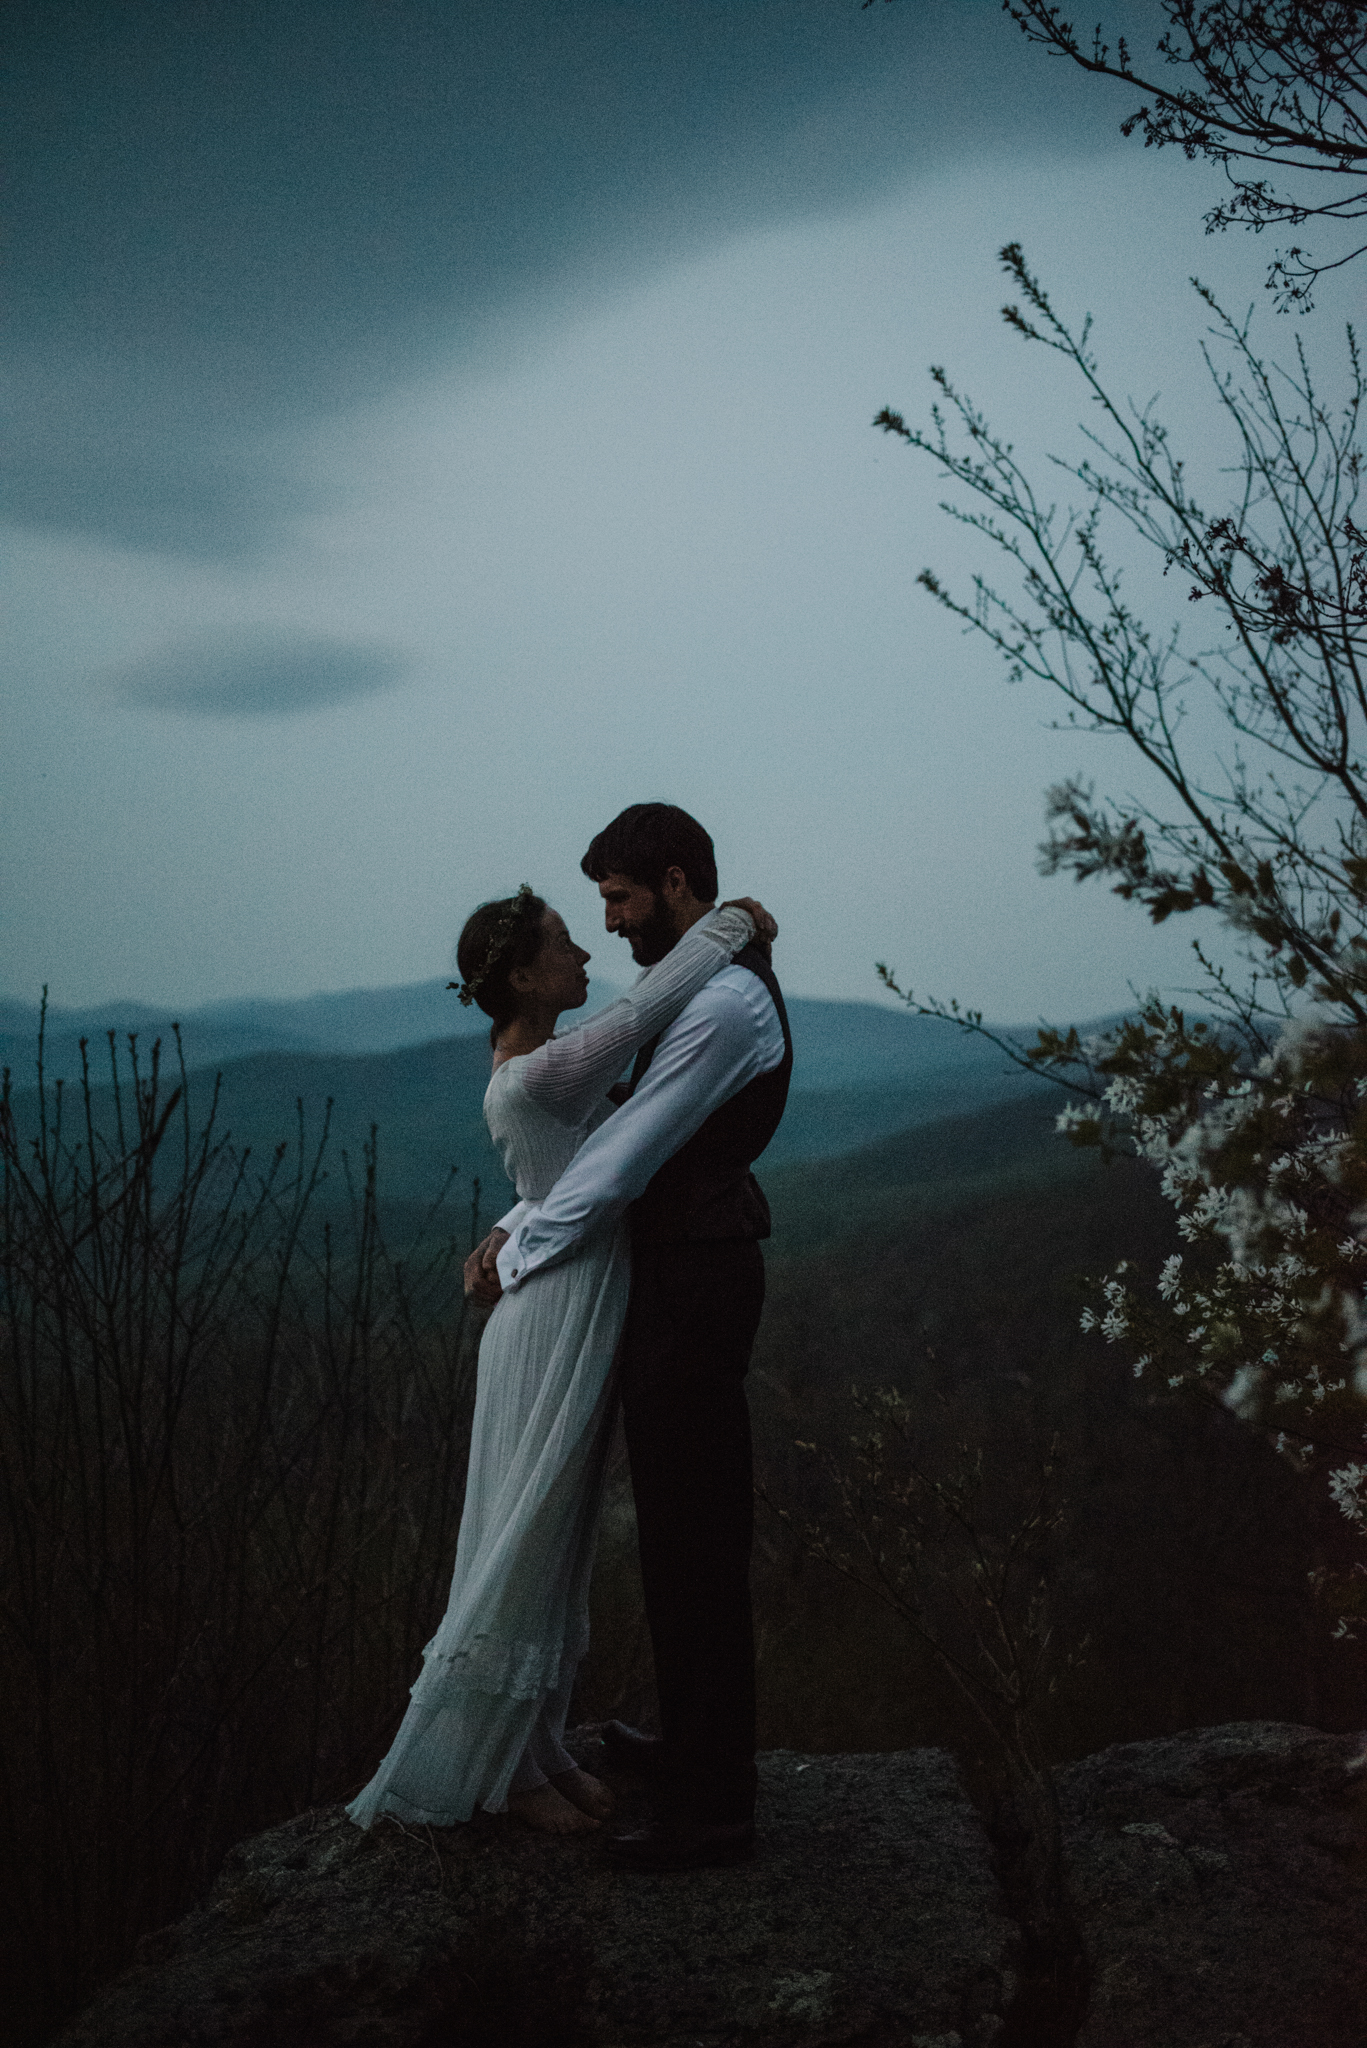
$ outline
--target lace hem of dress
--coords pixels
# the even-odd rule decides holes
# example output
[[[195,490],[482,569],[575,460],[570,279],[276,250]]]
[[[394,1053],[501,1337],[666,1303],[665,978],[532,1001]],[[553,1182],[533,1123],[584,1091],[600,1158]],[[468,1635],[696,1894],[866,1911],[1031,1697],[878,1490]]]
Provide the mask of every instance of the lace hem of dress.
[[[473,1691],[522,1700],[536,1699],[557,1688],[584,1657],[590,1636],[586,1615],[570,1626],[563,1640],[550,1645],[481,1636],[451,1652],[439,1651],[432,1642],[424,1652],[424,1667],[412,1690],[413,1699],[429,1706],[442,1694]]]

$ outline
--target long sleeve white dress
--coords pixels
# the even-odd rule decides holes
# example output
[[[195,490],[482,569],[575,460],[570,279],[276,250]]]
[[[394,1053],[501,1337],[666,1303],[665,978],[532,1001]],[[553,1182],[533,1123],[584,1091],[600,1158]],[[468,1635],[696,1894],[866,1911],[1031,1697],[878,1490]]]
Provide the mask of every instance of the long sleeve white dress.
[[[575,1256],[530,1277],[495,1307],[481,1341],[467,1485],[450,1597],[396,1738],[372,1780],[346,1810],[365,1828],[381,1813],[441,1827],[467,1820],[478,1805],[501,1812],[511,1786],[532,1786],[571,1762],[558,1747],[574,1673],[588,1643],[588,1594],[614,1404],[611,1369],[626,1310],[630,1273],[628,1231],[621,1220],[585,1240]],[[699,923],[623,997],[581,1025],[496,1068],[485,1097],[485,1118],[522,1203],[539,1204],[587,1137],[613,1110],[604,1093],[633,1052],[664,1028],[754,934],[748,914],[727,908]]]

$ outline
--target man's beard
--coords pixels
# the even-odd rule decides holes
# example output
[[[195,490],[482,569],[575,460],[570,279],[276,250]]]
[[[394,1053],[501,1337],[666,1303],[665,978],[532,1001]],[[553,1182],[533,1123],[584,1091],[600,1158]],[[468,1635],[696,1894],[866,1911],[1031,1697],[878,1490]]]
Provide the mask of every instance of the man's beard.
[[[639,926],[626,930],[634,961],[641,966],[655,964],[666,956],[677,942],[678,936],[663,900],[659,895],[654,895],[652,912]]]

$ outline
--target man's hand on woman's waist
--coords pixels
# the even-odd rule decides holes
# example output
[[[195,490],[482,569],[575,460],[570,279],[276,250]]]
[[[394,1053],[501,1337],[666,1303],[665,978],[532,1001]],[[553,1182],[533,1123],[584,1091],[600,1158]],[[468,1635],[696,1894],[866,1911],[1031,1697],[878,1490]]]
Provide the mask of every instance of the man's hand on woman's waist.
[[[466,1301],[480,1306],[491,1307],[497,1304],[503,1291],[497,1270],[497,1258],[510,1233],[496,1226],[467,1258],[464,1264],[464,1292]]]

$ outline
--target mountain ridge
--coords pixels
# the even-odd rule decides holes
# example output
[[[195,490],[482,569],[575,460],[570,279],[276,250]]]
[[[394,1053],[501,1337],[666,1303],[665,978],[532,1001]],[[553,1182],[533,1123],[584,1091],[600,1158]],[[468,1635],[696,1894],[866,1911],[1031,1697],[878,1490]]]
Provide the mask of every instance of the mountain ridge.
[[[79,1072],[79,1039],[84,1036],[93,1048],[112,1028],[121,1041],[134,1030],[144,1042],[157,1033],[167,1040],[179,1024],[190,1068],[202,1067],[264,1051],[360,1054],[398,1051],[437,1039],[478,1037],[488,1026],[479,1010],[462,1008],[443,978],[406,984],[318,993],[298,998],[234,998],[186,1008],[121,997],[83,1005],[48,1005],[46,1029],[49,1068],[73,1079]],[[918,1036],[962,1043],[960,1030],[940,1020],[915,1016],[899,1005],[862,998],[826,998],[790,995],[787,1007],[803,1019],[804,1056],[821,1068],[813,1086],[859,1085],[906,1067],[909,1046]],[[17,1074],[34,1057],[41,1005],[23,998],[0,995],[0,1061]],[[617,980],[593,976],[586,1015],[625,992]],[[1033,1025],[993,1026],[1007,1035],[1031,1032]],[[949,1051],[938,1064],[960,1065],[960,1057]]]
[[[207,1057],[190,1024],[182,1028],[193,1120],[206,1114],[215,1085],[219,1090],[218,1130],[261,1160],[296,1140],[301,1100],[309,1142],[317,1142],[330,1103],[334,1177],[341,1179],[340,1152],[357,1160],[373,1126],[378,1126],[381,1197],[406,1203],[430,1201],[456,1168],[467,1186],[478,1175],[491,1201],[501,1203],[508,1183],[481,1116],[490,1065],[482,1019],[457,1008],[434,1011],[457,1027],[394,1047],[383,1041],[430,1019],[442,985],[434,982],[397,990],[352,992],[350,996],[272,1006],[242,1006],[225,1025],[230,1056]],[[788,1005],[797,1060],[788,1113],[765,1157],[765,1174],[792,1162],[831,1160],[928,1121],[1037,1093],[1045,1084],[1011,1066],[997,1048],[941,1023],[875,1004],[794,997]],[[37,1011],[0,1003],[0,1053],[11,1067],[16,1113],[22,1126],[36,1124],[35,1039],[5,1032],[10,1023],[36,1025]],[[44,1064],[47,1081],[79,1082],[81,1057],[71,1027],[91,1024],[98,1013],[50,1012]],[[139,1035],[139,1064],[146,1073],[154,1037],[161,1036],[163,1069],[173,1054],[165,1013],[126,1005],[121,1016]],[[108,1049],[96,1041],[88,1047],[98,1121],[110,1103]],[[320,1019],[334,1044],[303,1043],[303,1021]],[[131,1073],[129,1049],[116,1038],[117,1066],[126,1083]]]

